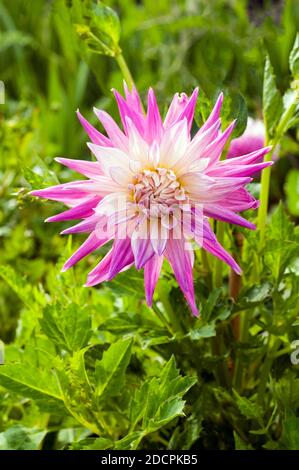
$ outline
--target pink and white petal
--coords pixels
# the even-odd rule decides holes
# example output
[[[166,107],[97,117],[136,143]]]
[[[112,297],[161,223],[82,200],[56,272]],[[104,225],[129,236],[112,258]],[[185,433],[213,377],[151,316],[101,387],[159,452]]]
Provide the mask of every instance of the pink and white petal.
[[[166,168],[170,169],[174,168],[176,163],[184,156],[188,147],[190,140],[187,123],[187,119],[185,117],[183,120],[179,121],[171,127],[167,128],[162,138],[160,145],[160,160],[159,165]]]
[[[195,109],[198,96],[199,89],[200,88],[196,87],[193,92],[186,105],[184,109],[181,113],[178,118],[178,120],[181,120],[185,118],[187,119],[188,130],[190,133],[192,125]]]
[[[185,190],[189,193],[190,201],[198,203],[209,203],[216,202],[236,190],[251,182],[253,178],[247,177],[233,178],[229,177],[225,178],[212,178],[206,175],[199,173],[190,173],[183,175],[180,179]]]
[[[116,148],[109,147],[104,147],[98,146],[94,144],[89,143],[88,145],[90,149],[94,154],[99,162],[102,169],[106,176],[107,177],[112,179],[118,186],[122,186],[126,187],[131,182],[134,175],[130,168],[130,158],[128,154]]]
[[[259,201],[254,198],[245,188],[240,188],[224,197],[218,204],[228,209],[238,212],[240,212],[251,209],[255,209],[259,207]]]
[[[212,165],[216,163],[220,158],[224,148],[234,128],[236,121],[233,121],[222,134],[221,134],[203,151],[202,156],[210,159],[210,165]]]
[[[102,198],[98,196],[94,196],[75,206],[70,209],[46,219],[45,222],[59,222],[71,220],[78,219],[86,218],[94,214],[94,210],[97,205]]]
[[[114,277],[126,267],[134,262],[134,255],[131,246],[131,241],[128,237],[125,239],[119,239],[115,240],[113,245],[112,256],[108,276],[108,280],[110,280]]]
[[[111,249],[100,262],[88,275],[87,280],[85,285],[86,287],[90,287],[99,284],[104,281],[107,281],[111,262],[113,249]]]
[[[249,229],[255,230],[256,228],[255,224],[252,223],[246,219],[235,213],[231,210],[216,204],[204,204],[204,215],[210,217],[214,219],[241,226],[243,226]]]
[[[29,194],[37,197],[63,202],[67,205],[74,206],[86,199],[88,195],[88,191],[82,189],[70,187],[70,183],[64,183],[66,184],[57,185],[50,187],[44,189],[31,191]]]
[[[204,132],[211,126],[219,119],[224,96],[221,92],[212,111],[210,115],[203,125],[200,129],[200,132]]]
[[[187,105],[189,100],[188,96],[184,93],[178,94],[180,93],[176,93],[173,98],[166,115],[164,122],[164,127],[165,129],[172,126],[178,119],[178,118],[182,113]]]
[[[110,240],[107,238],[99,239],[95,233],[93,231],[85,241],[73,255],[67,260],[62,269],[62,272],[65,272],[67,270],[83,258],[108,242]]]
[[[178,283],[194,315],[197,316],[199,315],[195,300],[192,267],[192,257],[190,256],[190,252],[185,249],[185,245],[186,241],[184,238],[178,239],[174,239],[170,237],[167,244],[165,252],[165,256],[171,265]]]
[[[92,142],[98,145],[107,146],[112,146],[112,144],[110,140],[96,129],[83,117],[79,111],[78,109],[77,111],[77,116],[81,124],[85,130]]]
[[[236,273],[240,275],[242,271],[240,267],[229,253],[221,246],[211,228],[210,229],[209,223],[205,223],[204,228],[202,245],[204,249],[215,256],[223,261],[231,267]]]
[[[219,164],[218,166],[206,171],[206,174],[213,177],[218,177],[216,176],[225,177],[227,176],[232,177],[243,177],[250,176],[256,173],[261,171],[265,168],[273,165],[274,161],[268,161],[270,162],[265,162],[253,164],[243,165],[229,165],[223,166]]]
[[[128,151],[128,140],[127,136],[123,133],[119,127],[113,119],[107,112],[94,108],[94,112],[102,124],[105,129],[110,140],[114,146],[125,152]]]
[[[135,111],[133,108],[129,107],[127,103],[121,95],[115,90],[113,90],[114,95],[116,99],[123,127],[125,132],[127,132],[126,116],[131,119],[143,138],[145,134],[145,122],[146,118],[145,115]]]
[[[146,299],[147,304],[150,308],[152,305],[152,301],[154,292],[161,270],[164,258],[164,256],[160,256],[156,254],[148,260],[144,266],[144,279]]]
[[[87,233],[92,231],[95,230],[98,223],[101,223],[100,217],[97,215],[92,215],[74,226],[68,228],[62,231],[61,234],[66,235],[66,234],[83,233]],[[102,216],[104,220],[104,217],[106,221],[106,217]]]
[[[157,217],[153,217],[150,219],[149,230],[149,234],[151,243],[153,250],[156,254],[160,256],[164,253],[167,243],[169,232],[169,231],[162,223],[161,225],[160,219],[156,218]]]
[[[136,269],[138,270],[144,267],[145,264],[155,255],[150,239],[142,239],[134,236],[134,233],[131,239],[131,245],[134,256]]]
[[[83,160],[79,160],[63,158],[58,157],[60,158],[55,158],[56,161],[65,166],[87,177],[92,179],[96,179],[98,176],[102,176],[103,174],[101,167],[98,162],[94,162]]]
[[[163,123],[157,103],[155,93],[151,87],[148,92],[148,105],[146,119],[145,134],[145,138],[148,143],[155,141],[159,142],[161,139],[163,132],[164,132]]]
[[[127,117],[126,119],[127,127],[127,132],[129,139],[129,154],[131,158],[131,168],[132,166],[132,160],[137,166],[140,165],[146,167],[149,163],[149,145],[142,137],[131,119]]]
[[[143,112],[142,103],[139,95],[137,90],[135,86],[133,86],[131,91],[129,90],[127,85],[125,81],[124,83],[124,88],[126,100],[128,104],[128,106],[134,109],[136,109],[141,115]]]
[[[236,157],[234,157],[232,161],[232,159],[227,159],[217,163],[225,166],[234,164],[235,165],[244,165],[257,163],[263,161],[264,156],[273,148],[270,146],[268,146],[242,156]]]

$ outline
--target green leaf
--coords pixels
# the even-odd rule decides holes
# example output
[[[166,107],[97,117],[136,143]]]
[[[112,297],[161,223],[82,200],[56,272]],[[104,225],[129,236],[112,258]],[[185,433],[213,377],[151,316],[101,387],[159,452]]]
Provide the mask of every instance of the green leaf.
[[[140,442],[144,436],[144,434],[145,433],[136,431],[136,432],[131,433],[115,443],[114,448],[114,450],[133,450],[137,449]]]
[[[287,203],[288,209],[291,214],[295,216],[299,216],[299,170],[295,169],[292,169],[288,172],[285,185],[285,189],[287,197]]]
[[[112,449],[113,447],[113,443],[110,439],[102,438],[104,437],[100,437],[95,439],[93,438],[87,438],[78,442],[74,442],[70,445],[71,450],[101,450]]]
[[[285,418],[283,422],[283,426],[282,435],[280,440],[284,447],[288,450],[299,450],[299,419],[292,411],[288,411]]]
[[[117,56],[121,51],[119,46],[120,32],[120,24],[118,16],[115,11],[101,2],[97,2],[97,4],[95,5],[86,6],[84,14],[80,17],[80,23],[76,22],[74,25],[76,32],[79,36],[85,42],[87,46],[92,52],[109,56]]]
[[[27,428],[20,425],[16,425],[9,428],[5,431],[0,434],[0,450],[38,450],[42,441],[46,435],[47,431],[41,431],[34,428]]]
[[[174,357],[172,357],[164,366],[159,377],[150,379],[143,383],[142,387],[136,392],[131,404],[130,416],[134,427],[142,420],[142,428],[145,433],[150,433],[169,423],[175,418],[182,415],[185,403],[182,397],[198,380],[194,377],[181,377],[176,367]]]
[[[40,324],[43,331],[54,344],[61,348],[71,352],[79,350],[83,348],[87,345],[91,335],[91,319],[87,310],[81,308],[75,304],[71,304],[64,308],[60,305],[47,305],[44,310],[42,319],[40,319]]]
[[[0,385],[7,389],[20,395],[35,400],[42,410],[60,414],[61,411],[65,412],[62,395],[56,378],[50,369],[43,369],[37,368],[25,363],[23,364],[11,364],[0,366]]]
[[[289,63],[292,74],[295,79],[299,79],[299,33],[297,33],[294,44],[289,57]]]
[[[263,416],[263,410],[261,406],[256,403],[251,402],[250,400],[245,397],[241,396],[234,390],[233,392],[236,399],[236,403],[241,413],[248,419],[261,419]]]
[[[282,112],[282,98],[280,93],[277,88],[276,83],[274,72],[268,55],[266,59],[264,71],[263,98],[263,108],[264,120],[267,134],[271,137],[274,133],[274,131],[279,120]]]
[[[96,363],[95,376],[97,391],[98,396],[102,399],[107,396],[111,397],[120,394],[125,381],[125,373],[131,357],[131,352],[132,340],[125,339],[127,340],[120,340],[110,346],[108,350],[104,352],[102,359]]]
[[[190,338],[193,340],[198,340],[202,338],[207,338],[212,337],[216,335],[216,326],[214,321],[210,323],[197,328],[193,328],[189,333]]]
[[[235,449],[236,450],[254,450],[253,447],[249,444],[244,442],[236,432],[234,431]]]

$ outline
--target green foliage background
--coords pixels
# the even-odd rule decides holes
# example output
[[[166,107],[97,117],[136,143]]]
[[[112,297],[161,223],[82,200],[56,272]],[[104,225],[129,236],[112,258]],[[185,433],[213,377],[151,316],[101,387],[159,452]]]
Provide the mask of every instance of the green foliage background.
[[[5,104],[0,104],[1,138],[0,183],[0,337],[5,343],[5,365],[0,366],[0,449],[190,449],[299,449],[299,388],[298,367],[289,360],[299,336],[298,309],[299,278],[298,233],[299,198],[298,131],[295,117],[280,143],[279,158],[272,172],[270,214],[263,250],[258,247],[259,234],[240,230],[245,238],[241,255],[232,227],[225,230],[225,245],[240,261],[244,272],[241,291],[236,303],[229,296],[229,270],[224,266],[223,286],[214,288],[211,274],[204,268],[198,251],[195,266],[196,292],[202,315],[199,320],[192,319],[169,268],[165,265],[152,311],[144,303],[142,274],[131,270],[99,288],[82,288],[88,270],[106,250],[102,249],[68,272],[60,273],[64,261],[82,240],[79,235],[73,239],[59,236],[64,224],[44,224],[43,220],[61,209],[61,205],[37,200],[27,195],[27,191],[72,179],[75,175],[53,161],[58,156],[89,158],[85,136],[75,115],[77,108],[96,125],[91,107],[103,108],[117,118],[116,108],[110,89],[122,87],[122,75],[114,58],[92,52],[78,32],[78,0],[0,0],[0,79],[5,83]],[[120,45],[143,98],[149,85],[155,88],[161,109],[165,109],[176,91],[190,91],[199,84],[200,96],[196,119],[199,124],[220,90],[226,93],[225,122],[239,116],[239,134],[246,125],[246,104],[250,115],[260,117],[262,113],[263,75],[266,53],[273,67],[274,81],[281,95],[286,92],[292,78],[288,59],[299,27],[299,4],[294,0],[277,1],[215,0],[158,0],[125,0],[104,2],[118,12],[121,23]],[[232,319],[247,317],[248,333],[238,341],[233,336]],[[266,117],[274,125],[279,116],[270,102]],[[251,189],[258,194],[261,186],[257,183]],[[253,221],[257,214],[249,213]]]

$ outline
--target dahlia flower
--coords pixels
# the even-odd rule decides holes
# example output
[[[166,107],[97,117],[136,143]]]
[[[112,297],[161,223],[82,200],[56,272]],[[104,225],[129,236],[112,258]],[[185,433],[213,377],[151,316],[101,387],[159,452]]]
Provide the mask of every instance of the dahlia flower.
[[[244,187],[252,180],[251,175],[273,162],[259,162],[268,151],[270,147],[260,149],[232,159],[220,160],[221,155],[234,127],[234,122],[222,132],[220,117],[223,94],[220,95],[208,119],[192,138],[191,130],[198,92],[196,88],[190,97],[185,94],[175,94],[164,119],[160,115],[155,95],[151,88],[148,92],[147,113],[143,111],[140,98],[135,88],[130,92],[125,85],[125,98],[114,91],[119,110],[122,130],[106,111],[95,109],[95,113],[106,131],[106,135],[99,132],[77,111],[78,117],[91,141],[87,144],[97,161],[91,161],[56,158],[58,162],[78,172],[88,178],[31,192],[35,196],[62,202],[70,209],[47,219],[48,223],[84,219],[61,233],[63,234],[88,233],[87,239],[65,263],[63,270],[67,270],[81,259],[108,242],[113,241],[112,247],[88,275],[86,286],[93,286],[112,279],[116,274],[133,266],[144,271],[145,290],[147,304],[151,307],[154,290],[159,277],[164,258],[169,262],[179,285],[194,315],[199,315],[195,300],[192,270],[195,244],[222,260],[240,275],[241,269],[232,257],[219,243],[209,224],[210,218],[254,229],[254,225],[239,215],[238,212],[256,208],[259,204]]]

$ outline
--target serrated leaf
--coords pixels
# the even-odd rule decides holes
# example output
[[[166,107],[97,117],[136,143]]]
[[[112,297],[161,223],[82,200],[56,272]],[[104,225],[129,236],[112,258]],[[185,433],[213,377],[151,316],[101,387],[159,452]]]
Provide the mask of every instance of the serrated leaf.
[[[263,416],[263,410],[259,404],[251,402],[250,400],[245,397],[241,396],[234,390],[234,395],[236,399],[236,403],[241,413],[248,419],[261,419]]]
[[[264,71],[263,98],[263,109],[264,119],[267,135],[272,136],[279,120],[282,112],[282,98],[280,93],[278,89],[277,89],[275,77],[272,65],[271,64],[269,56],[267,56],[266,59]]]
[[[43,331],[53,343],[61,348],[71,352],[79,350],[86,346],[91,336],[91,319],[89,313],[85,310],[74,304],[70,304],[65,308],[59,305],[47,305],[44,310],[42,319],[40,319],[40,324]]]
[[[30,398],[36,401],[40,408],[48,412],[58,413],[65,410],[61,393],[57,380],[51,370],[43,370],[25,363],[23,364],[11,364],[0,366],[0,385],[5,388],[22,396]]]
[[[299,33],[297,33],[294,44],[289,57],[289,63],[292,74],[295,79],[299,79]]]
[[[107,396],[111,397],[120,394],[125,380],[125,373],[131,357],[131,352],[132,340],[125,339],[127,340],[120,340],[110,346],[108,350],[104,352],[102,359],[96,363],[95,376],[97,392],[98,396],[102,399]]]
[[[130,412],[132,423],[134,423],[134,427],[142,420],[142,428],[145,433],[150,433],[169,423],[175,418],[183,413],[185,403],[182,399],[183,395],[196,383],[197,379],[194,377],[182,377],[176,367],[173,356],[164,366],[159,377],[152,378],[144,383],[140,389],[136,392],[131,404],[131,412]]]
[[[283,422],[283,426],[282,435],[280,440],[286,450],[299,450],[299,419],[292,411],[288,411],[285,418]]]

